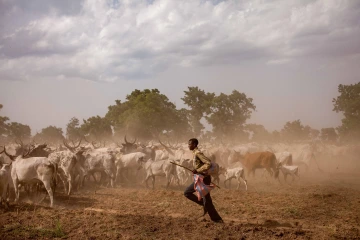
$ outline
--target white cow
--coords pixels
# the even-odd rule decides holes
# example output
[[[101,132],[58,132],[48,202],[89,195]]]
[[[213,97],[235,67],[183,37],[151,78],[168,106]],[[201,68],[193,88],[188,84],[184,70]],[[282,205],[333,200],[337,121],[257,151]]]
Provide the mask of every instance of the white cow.
[[[282,173],[284,177],[285,182],[287,180],[287,176],[290,175],[293,177],[293,181],[295,180],[295,176],[297,176],[299,179],[299,170],[298,166],[290,166],[279,164],[278,168]],[[280,182],[280,179],[279,180]]]
[[[83,153],[86,149],[80,149],[75,152],[74,153],[68,150],[51,153],[48,158],[50,162],[51,162],[57,165],[59,170],[58,174],[63,183],[64,187],[64,192],[67,192],[67,195],[70,195],[74,183],[76,166],[77,162],[80,162],[83,157],[84,159]],[[81,171],[80,174],[80,179],[82,179],[83,175],[83,171]],[[67,191],[67,187],[68,185],[68,189]]]
[[[39,180],[43,183],[49,195],[50,199],[50,207],[53,207],[53,194],[54,184],[56,180],[57,168],[56,164],[50,162],[47,157],[34,157],[26,158],[22,155],[14,156],[7,154],[5,147],[4,149],[5,153],[12,161],[11,172],[11,176],[15,192],[15,202],[18,202],[20,193],[19,188],[19,183],[30,183]]]
[[[115,182],[117,182],[120,175],[122,175],[129,183],[129,179],[123,174],[124,170],[138,170],[143,166],[142,162],[145,161],[146,154],[142,152],[133,152],[135,153],[123,154],[119,154],[117,155],[117,159],[115,163],[116,167],[116,177]]]
[[[244,168],[238,167],[236,168],[234,168],[226,169],[225,174],[224,172],[225,178],[224,183],[226,188],[226,182],[229,181],[230,189],[231,187],[231,181],[234,177],[238,182],[237,190],[238,189],[239,189],[241,181],[240,183],[240,179],[241,180],[243,181],[246,187],[246,192],[247,190],[247,181],[244,176]]]
[[[170,163],[170,161],[166,160],[155,161],[149,160],[144,164],[144,166],[146,173],[146,177],[144,181],[147,187],[148,187],[148,185],[147,181],[151,178],[152,178],[152,187],[154,190],[155,181],[155,177],[158,176],[165,176],[167,180],[167,182],[166,189],[169,185],[171,180],[172,175],[177,183],[178,182],[179,182],[176,171],[176,167],[175,165]]]
[[[85,156],[85,160],[81,161],[81,165],[85,172],[84,177],[90,175],[95,174],[93,173],[98,172],[105,173],[110,180],[110,183],[111,187],[114,187],[114,183],[116,172],[115,159],[116,161],[116,153],[117,153],[115,149],[104,148],[100,148],[98,149],[91,149],[87,150],[84,154]]]
[[[2,192],[0,196],[0,203],[1,205],[4,201],[7,206],[7,196],[9,188],[9,182],[10,176],[11,164],[3,164],[1,169],[0,170],[0,189],[2,189]]]

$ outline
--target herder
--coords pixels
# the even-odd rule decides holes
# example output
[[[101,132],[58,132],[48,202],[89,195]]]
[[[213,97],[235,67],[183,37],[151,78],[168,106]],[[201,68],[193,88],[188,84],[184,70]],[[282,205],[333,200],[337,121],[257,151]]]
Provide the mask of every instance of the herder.
[[[188,186],[184,192],[185,197],[201,206],[203,206],[204,214],[208,213],[212,221],[218,223],[223,223],[222,219],[216,210],[213,204],[209,191],[211,180],[211,176],[206,173],[211,168],[211,160],[206,157],[198,148],[198,140],[194,138],[191,138],[188,143],[189,150],[193,151],[194,160],[193,164],[194,168],[193,172],[194,176],[194,182]],[[194,194],[197,190],[199,197]],[[195,188],[196,187],[199,189],[195,190]],[[204,192],[200,191],[204,189]]]

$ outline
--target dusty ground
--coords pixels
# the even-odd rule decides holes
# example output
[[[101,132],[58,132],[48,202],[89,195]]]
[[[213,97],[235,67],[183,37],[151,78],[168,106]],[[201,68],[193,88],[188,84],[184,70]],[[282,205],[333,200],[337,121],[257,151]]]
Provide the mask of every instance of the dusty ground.
[[[162,182],[158,182],[155,190],[148,190],[142,186],[122,187],[113,189],[102,187],[87,188],[67,198],[60,190],[56,196],[54,209],[48,208],[48,198],[40,204],[34,205],[22,195],[23,202],[18,205],[12,203],[9,211],[0,210],[0,233],[2,239],[36,239],[59,238],[84,239],[200,239],[257,239],[360,239],[360,175],[317,173],[311,176],[304,176],[292,185],[275,182],[259,178],[255,179],[249,179],[249,191],[245,193],[243,184],[240,191],[224,189],[217,189],[211,192],[216,207],[224,220],[224,224],[212,223],[208,217],[200,217],[202,209],[185,198],[182,191],[185,187],[178,187],[165,190]]]

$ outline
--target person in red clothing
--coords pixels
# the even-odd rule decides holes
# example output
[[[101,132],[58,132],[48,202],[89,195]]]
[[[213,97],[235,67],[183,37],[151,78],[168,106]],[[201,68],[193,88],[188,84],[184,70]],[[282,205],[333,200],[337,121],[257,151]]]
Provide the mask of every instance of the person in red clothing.
[[[198,148],[198,140],[195,138],[191,138],[188,143],[189,150],[193,151],[193,165],[194,167],[193,174],[200,174],[204,176],[203,181],[206,185],[210,185],[211,181],[211,176],[205,173],[210,169],[211,165],[211,160],[204,155]],[[213,222],[222,223],[224,222],[213,205],[210,193],[206,194],[202,199],[203,200],[198,200],[198,197],[194,193],[195,191],[194,186],[194,182],[185,189],[184,193],[185,197],[199,205],[203,206],[204,216],[207,212]]]

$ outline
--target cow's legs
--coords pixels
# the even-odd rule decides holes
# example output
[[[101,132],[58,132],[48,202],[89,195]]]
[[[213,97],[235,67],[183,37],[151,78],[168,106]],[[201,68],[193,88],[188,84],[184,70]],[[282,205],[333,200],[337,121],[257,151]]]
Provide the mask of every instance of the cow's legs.
[[[152,176],[152,188],[154,191],[155,183],[155,176]]]
[[[19,195],[20,193],[19,188],[18,184],[19,186],[19,182],[18,179],[13,179],[13,182],[15,194],[15,202],[18,202],[19,200]]]
[[[147,175],[144,181],[147,188],[149,188],[148,183],[148,181],[151,176],[149,175]]]
[[[53,192],[51,187],[50,180],[42,180],[43,183],[49,195],[50,199],[50,206],[52,209],[53,205]]]
[[[247,180],[242,177],[240,177],[244,183],[246,188],[246,192],[248,188],[247,184]]]
[[[65,174],[62,172],[58,172],[58,175],[63,184],[64,189],[64,193],[67,193],[67,188],[68,182],[66,178],[67,178]]]
[[[71,173],[69,173],[68,176],[68,189],[69,187],[67,195],[69,196],[71,193],[73,185],[73,178]]]

